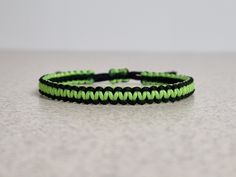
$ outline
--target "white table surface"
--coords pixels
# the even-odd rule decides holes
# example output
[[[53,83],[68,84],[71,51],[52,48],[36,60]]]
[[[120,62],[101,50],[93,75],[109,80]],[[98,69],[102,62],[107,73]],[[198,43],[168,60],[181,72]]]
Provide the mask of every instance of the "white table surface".
[[[236,177],[236,54],[180,54],[175,54],[103,52],[27,52],[1,51],[0,57],[0,177],[158,177]],[[38,79],[42,74],[60,70],[91,69],[97,72],[107,71],[111,68],[122,68],[127,67],[131,70],[167,71],[174,70],[184,74],[192,75],[196,82],[196,91],[193,97],[174,103],[130,106],[114,105],[87,105],[54,101],[42,97],[38,94],[37,87]]]

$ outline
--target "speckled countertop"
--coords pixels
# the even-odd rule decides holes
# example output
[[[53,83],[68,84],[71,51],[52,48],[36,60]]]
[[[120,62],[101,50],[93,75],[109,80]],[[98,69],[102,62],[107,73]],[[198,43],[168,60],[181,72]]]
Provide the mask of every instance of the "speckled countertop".
[[[169,54],[85,52],[25,52],[1,51],[0,57],[0,177],[158,177],[236,177],[236,54]],[[37,80],[41,75],[52,71],[82,69],[91,69],[97,72],[107,71],[111,68],[122,68],[127,67],[131,70],[140,70],[163,71],[177,70],[181,73],[191,75],[195,78],[197,90],[193,96],[183,101],[174,103],[131,106],[113,105],[83,105],[53,101],[40,96],[37,91]]]

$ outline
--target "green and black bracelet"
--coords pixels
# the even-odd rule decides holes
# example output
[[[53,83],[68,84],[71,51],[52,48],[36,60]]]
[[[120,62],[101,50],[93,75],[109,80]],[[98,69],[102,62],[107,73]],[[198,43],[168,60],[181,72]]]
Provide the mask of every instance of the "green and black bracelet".
[[[132,104],[130,105],[138,104],[168,102],[168,101],[172,102],[180,100],[193,94],[195,90],[194,84],[194,80],[191,76],[180,75],[175,72],[147,72],[149,71],[138,72],[134,71],[130,72],[126,69],[112,69],[107,73],[102,73],[96,74],[92,71],[88,70],[61,72],[43,75],[39,80],[39,92],[43,95],[52,99],[88,104]],[[126,82],[130,80],[128,79],[140,80],[143,85],[142,87],[128,87],[108,86],[104,87],[96,86],[98,87],[86,86],[92,84],[95,82],[107,81],[108,79],[111,83]]]

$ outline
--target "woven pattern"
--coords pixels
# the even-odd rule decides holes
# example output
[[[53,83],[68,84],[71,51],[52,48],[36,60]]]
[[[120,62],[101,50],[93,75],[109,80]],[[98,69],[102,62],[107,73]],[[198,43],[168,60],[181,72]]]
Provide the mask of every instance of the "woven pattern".
[[[194,82],[193,78],[189,76],[182,75],[178,75],[174,72],[167,72],[163,73],[157,72],[150,72],[146,71],[142,72],[129,72],[128,69],[111,69],[108,73],[104,73],[96,74],[92,71],[88,70],[63,72],[58,72],[50,74],[46,74],[39,79],[39,92],[44,95],[52,99],[81,103],[90,104],[88,103],[97,104],[119,104],[138,104],[167,102],[170,101],[172,102],[180,100],[189,96],[195,91]],[[143,85],[146,85],[142,87],[109,87],[111,86],[103,87],[96,87],[88,86],[95,82],[105,81],[108,80],[112,83],[124,82],[128,82],[130,79],[140,80]]]

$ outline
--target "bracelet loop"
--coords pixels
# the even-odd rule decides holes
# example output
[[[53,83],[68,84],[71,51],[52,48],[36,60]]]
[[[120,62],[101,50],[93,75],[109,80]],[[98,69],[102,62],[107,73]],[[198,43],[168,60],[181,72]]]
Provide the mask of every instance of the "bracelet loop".
[[[108,73],[102,73],[96,74],[92,71],[88,70],[84,70],[63,72],[56,72],[42,76],[39,80],[39,92],[43,95],[52,99],[88,104],[92,103],[93,104],[130,104],[132,105],[137,104],[168,102],[168,101],[172,102],[180,100],[193,94],[195,90],[194,80],[191,76],[179,75],[175,72],[150,72],[146,71],[140,72],[134,71],[130,72],[126,69],[110,69]],[[145,86],[139,87],[132,87],[127,86],[125,87],[113,86],[99,87],[101,86],[93,87],[91,86],[94,82],[109,81],[113,84],[120,82],[127,82],[131,79],[138,80]]]

